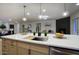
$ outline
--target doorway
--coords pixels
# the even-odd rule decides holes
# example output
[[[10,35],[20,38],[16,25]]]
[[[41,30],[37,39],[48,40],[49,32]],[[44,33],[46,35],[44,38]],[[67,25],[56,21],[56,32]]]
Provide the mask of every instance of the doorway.
[[[10,30],[9,31],[10,34],[14,34],[14,24],[10,24],[9,27]]]

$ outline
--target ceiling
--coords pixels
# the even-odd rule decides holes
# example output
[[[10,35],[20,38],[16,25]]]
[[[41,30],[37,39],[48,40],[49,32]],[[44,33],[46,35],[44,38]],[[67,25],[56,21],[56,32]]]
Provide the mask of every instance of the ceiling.
[[[23,16],[24,14],[24,10],[23,6],[26,5],[27,7],[26,8],[26,12],[30,12],[30,15],[28,16],[26,15],[28,21],[40,20],[38,19],[38,15],[40,14],[40,4],[38,3],[28,3],[24,4],[22,3],[0,3],[0,20],[7,21],[9,21],[9,19],[12,19],[12,21],[22,21]],[[48,21],[50,19],[55,20],[56,19],[63,18],[62,14],[64,11],[64,4],[62,3],[42,3],[41,5],[41,9],[46,9],[46,12],[45,13],[41,12],[41,13],[49,16]],[[76,6],[75,3],[66,3],[65,6],[66,6],[66,10],[68,10],[69,14],[70,15],[79,10],[79,6]]]

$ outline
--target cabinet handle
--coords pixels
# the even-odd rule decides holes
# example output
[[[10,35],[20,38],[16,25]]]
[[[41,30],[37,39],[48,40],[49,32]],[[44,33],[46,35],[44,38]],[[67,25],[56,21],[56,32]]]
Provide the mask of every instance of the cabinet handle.
[[[51,51],[59,52],[63,52],[62,51],[55,49],[51,49]]]

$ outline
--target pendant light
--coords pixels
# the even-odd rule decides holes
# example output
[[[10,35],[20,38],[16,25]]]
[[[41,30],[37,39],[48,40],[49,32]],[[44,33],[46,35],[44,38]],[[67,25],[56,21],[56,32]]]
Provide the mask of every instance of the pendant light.
[[[43,9],[42,12],[45,13],[46,11],[46,9]]]
[[[23,21],[27,21],[27,18],[25,16],[25,10],[26,6],[24,4],[23,8],[24,6],[24,17],[22,19]]]
[[[67,11],[65,3],[64,4],[64,9],[63,16],[68,16],[68,11]]]
[[[37,17],[40,19],[42,19],[41,10],[41,2],[40,5],[40,15]]]

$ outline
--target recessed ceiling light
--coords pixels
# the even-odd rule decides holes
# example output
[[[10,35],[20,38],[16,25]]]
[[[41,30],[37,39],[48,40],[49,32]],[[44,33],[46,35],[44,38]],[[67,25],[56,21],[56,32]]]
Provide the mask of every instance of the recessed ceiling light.
[[[42,12],[46,12],[46,9],[43,9]]]
[[[27,21],[27,17],[26,19],[25,17],[21,20],[26,21]]]
[[[68,14],[68,12],[64,12],[63,15],[63,16],[67,16]]]
[[[28,12],[25,14],[30,15],[30,13]]]
[[[79,3],[76,3],[77,7],[79,4]]]

